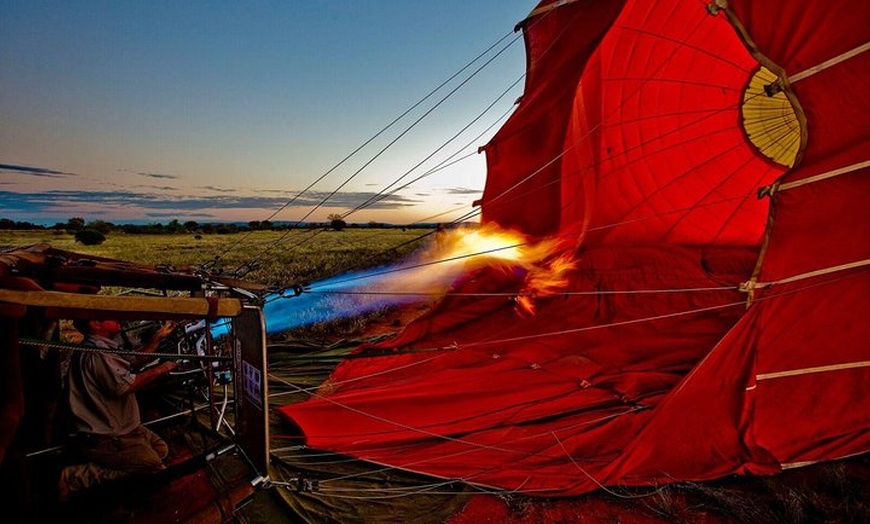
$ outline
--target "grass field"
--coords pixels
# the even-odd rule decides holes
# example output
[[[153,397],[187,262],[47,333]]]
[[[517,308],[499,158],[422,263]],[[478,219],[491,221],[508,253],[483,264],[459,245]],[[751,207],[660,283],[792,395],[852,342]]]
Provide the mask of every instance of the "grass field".
[[[216,260],[216,267],[228,273],[246,264],[254,264],[254,268],[243,277],[248,280],[277,287],[305,284],[344,272],[393,263],[420,246],[426,239],[414,241],[431,233],[433,229],[356,229],[350,228],[342,231],[323,230],[255,231],[248,233],[196,235],[190,234],[158,235],[129,235],[119,231],[109,233],[105,242],[95,246],[86,246],[75,242],[73,235],[62,231],[44,230],[22,231],[0,230],[0,251],[40,243],[47,243],[55,248],[91,255],[147,264],[196,267]]]

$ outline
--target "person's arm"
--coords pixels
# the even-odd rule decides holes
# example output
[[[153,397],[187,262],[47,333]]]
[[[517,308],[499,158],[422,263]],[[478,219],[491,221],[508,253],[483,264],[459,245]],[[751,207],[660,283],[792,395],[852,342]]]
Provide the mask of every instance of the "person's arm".
[[[154,353],[164,339],[171,335],[177,325],[175,322],[165,322],[157,332],[151,337],[149,341],[142,346],[135,350],[138,352],[145,353]],[[148,362],[154,359],[153,357],[147,356],[138,356],[130,359],[136,368],[143,366]]]
[[[147,353],[154,353],[159,346],[160,342],[172,334],[177,325],[175,322],[165,322],[149,341],[137,351]]]
[[[134,380],[128,387],[125,392],[125,394],[131,394],[157,379],[159,377],[174,369],[178,366],[177,362],[171,361],[167,361],[136,374]]]

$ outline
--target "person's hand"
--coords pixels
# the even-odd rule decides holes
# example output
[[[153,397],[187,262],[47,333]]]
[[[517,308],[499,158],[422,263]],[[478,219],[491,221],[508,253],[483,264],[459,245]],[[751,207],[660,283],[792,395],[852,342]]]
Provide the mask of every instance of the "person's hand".
[[[172,334],[172,333],[178,325],[178,323],[173,321],[166,321],[161,327],[155,335],[157,337],[160,339],[163,339],[167,337]]]

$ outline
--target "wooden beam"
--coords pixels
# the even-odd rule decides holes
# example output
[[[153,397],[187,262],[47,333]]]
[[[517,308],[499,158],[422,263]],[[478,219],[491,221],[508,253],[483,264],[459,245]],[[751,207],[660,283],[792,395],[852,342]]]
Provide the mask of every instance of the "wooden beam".
[[[242,305],[240,299],[230,298],[213,299],[189,297],[114,296],[106,295],[87,295],[49,291],[20,291],[0,289],[0,301],[32,307],[51,308],[52,314],[45,314],[56,318],[83,318],[91,316],[89,312],[99,312],[101,318],[131,318],[132,314],[145,314],[142,318],[149,317],[183,318],[234,317],[241,313]]]

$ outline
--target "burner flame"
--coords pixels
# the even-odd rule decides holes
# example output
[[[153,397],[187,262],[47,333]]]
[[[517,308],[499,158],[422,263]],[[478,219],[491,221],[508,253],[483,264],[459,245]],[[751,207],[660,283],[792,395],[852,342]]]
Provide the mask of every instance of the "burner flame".
[[[522,271],[524,280],[515,300],[519,312],[524,315],[534,315],[536,300],[559,292],[567,288],[567,273],[574,268],[573,260],[560,240],[546,240],[533,243],[521,233],[501,229],[493,225],[459,227],[438,231],[429,246],[400,264],[341,275],[310,284],[301,295],[291,291],[295,288],[265,296],[266,333],[272,334],[298,327],[360,315],[384,308],[432,301],[445,296],[462,276],[477,269],[492,267],[513,272]],[[227,331],[223,325],[217,333]]]

